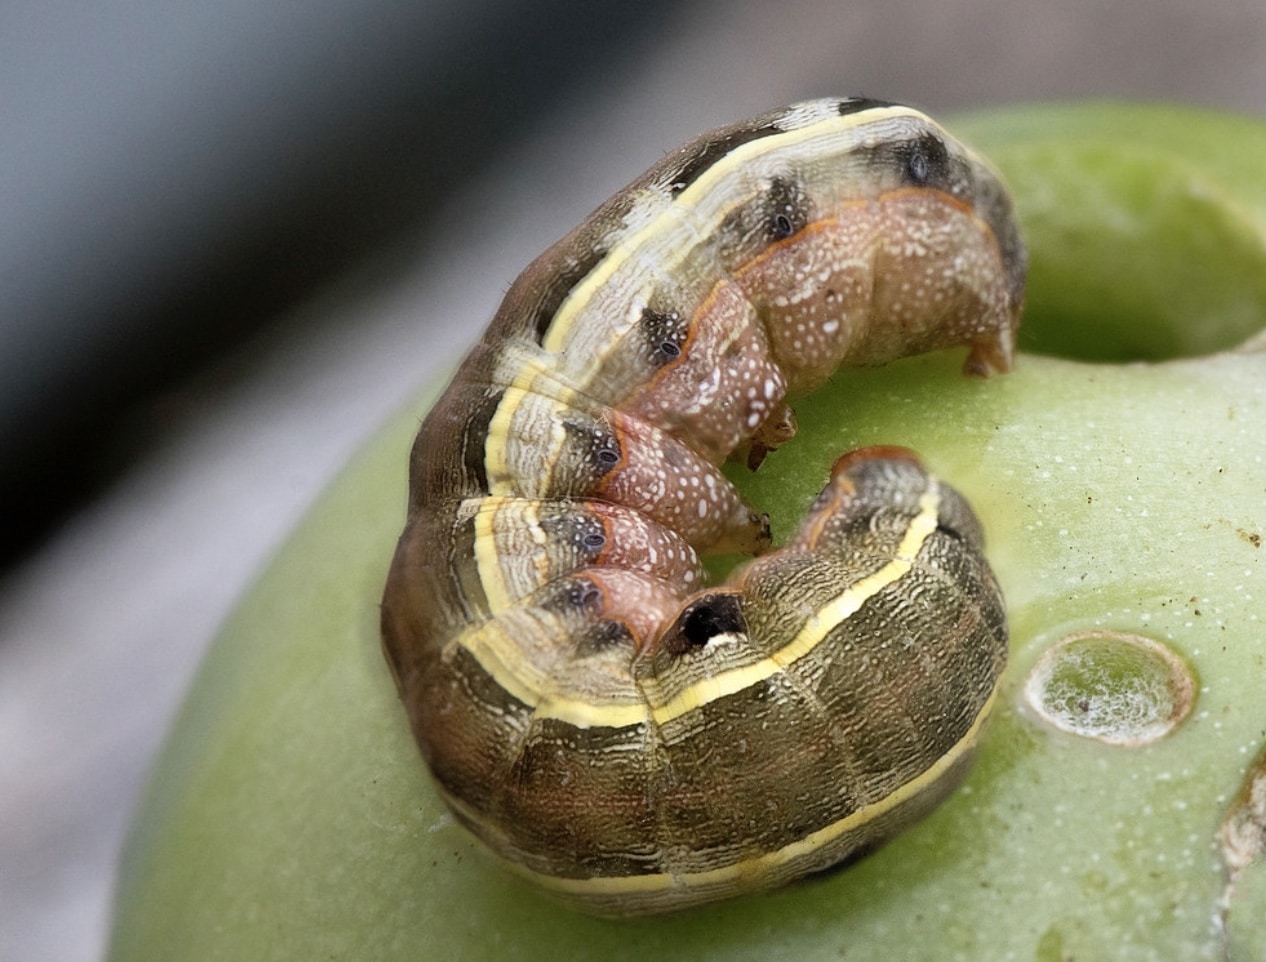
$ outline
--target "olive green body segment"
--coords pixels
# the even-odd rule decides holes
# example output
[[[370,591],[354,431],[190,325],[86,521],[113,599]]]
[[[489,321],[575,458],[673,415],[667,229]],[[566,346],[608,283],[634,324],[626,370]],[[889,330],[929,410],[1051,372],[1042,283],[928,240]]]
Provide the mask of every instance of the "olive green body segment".
[[[1025,256],[1003,187],[985,164],[917,110],[868,100],[803,103],[709,134],[665,158],[528,267],[420,430],[412,455],[409,512],[382,601],[383,645],[425,760],[456,817],[516,869],[559,898],[596,914],[631,915],[678,909],[814,874],[877,846],[937,804],[963,776],[1005,667],[1007,632],[1001,593],[984,557],[982,529],[965,501],[902,448],[872,448],[843,456],[798,534],[773,551],[767,519],[744,501],[718,469],[724,458],[745,455],[752,466],[795,433],[788,398],[810,391],[843,365],[876,364],[921,351],[966,345],[969,374],[1008,370],[1023,299]],[[723,585],[706,587],[699,554],[735,550],[759,555]]]

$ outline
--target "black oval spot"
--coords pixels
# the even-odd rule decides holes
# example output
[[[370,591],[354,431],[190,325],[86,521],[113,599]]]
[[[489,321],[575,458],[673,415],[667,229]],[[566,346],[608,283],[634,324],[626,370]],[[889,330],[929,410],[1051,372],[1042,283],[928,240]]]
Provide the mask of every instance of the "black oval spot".
[[[742,630],[744,623],[736,598],[732,595],[717,595],[693,605],[683,613],[682,626],[683,637],[693,646],[701,647],[714,637]]]
[[[647,306],[642,309],[640,326],[643,342],[648,347],[648,358],[652,366],[658,367],[671,362],[681,355],[688,335],[688,324],[676,310],[660,310]]]
[[[716,591],[698,598],[686,606],[664,635],[663,646],[670,654],[679,655],[703,648],[714,638],[720,635],[746,632],[746,625],[738,597],[734,592]]]
[[[950,173],[948,149],[943,141],[933,133],[925,133],[920,136],[905,142],[898,150],[898,156],[902,164],[904,181],[914,186],[924,186],[943,189],[948,186]]]
[[[604,607],[604,597],[602,592],[594,582],[584,577],[569,577],[557,580],[542,588],[536,596],[536,602],[541,608],[566,617],[575,615],[579,612],[591,617],[600,613]]]
[[[780,176],[772,179],[765,195],[764,202],[768,239],[773,240],[780,240],[791,236],[805,227],[810,220],[810,206],[809,201],[800,182],[794,178]]]
[[[596,471],[599,476],[604,475],[619,463],[622,457],[619,442],[612,427],[602,419],[577,416],[564,417],[560,422],[566,433],[567,443],[562,455],[563,474],[591,475]]]
[[[921,185],[926,183],[929,175],[929,166],[927,156],[916,146],[907,160],[907,177],[913,183]]]
[[[550,544],[566,546],[579,561],[585,562],[592,561],[607,543],[606,529],[602,520],[592,515],[582,506],[565,502],[546,502],[538,509],[538,522]]]

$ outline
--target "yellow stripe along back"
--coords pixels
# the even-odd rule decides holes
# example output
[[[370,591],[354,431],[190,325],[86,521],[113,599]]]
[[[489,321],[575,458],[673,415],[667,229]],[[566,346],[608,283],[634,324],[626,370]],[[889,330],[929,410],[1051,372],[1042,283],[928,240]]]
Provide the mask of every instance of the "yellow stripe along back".
[[[392,565],[382,607],[383,642],[420,746],[442,794],[461,821],[524,875],[571,904],[606,915],[677,909],[815,872],[885,840],[935,805],[961,777],[998,692],[1008,644],[1001,594],[984,558],[980,526],[961,495],[928,474],[909,451],[877,447],[841,457],[792,550],[768,553],[726,585],[697,590],[698,554],[710,550],[765,551],[770,527],[715,468],[738,444],[752,466],[795,432],[784,394],[811,389],[840,364],[879,363],[916,351],[966,345],[970,373],[1007,370],[1023,298],[1025,257],[1005,190],[985,163],[915,109],[876,101],[826,100],[797,105],[712,132],[666,157],[538,259],[513,284],[485,337],[421,427],[412,464],[410,516]]]
[[[730,196],[717,190],[719,182],[741,170],[754,159],[767,156],[773,151],[790,148],[892,117],[918,114],[908,107],[892,106],[843,116],[836,115],[737,147],[715,163],[676,198],[677,207],[699,210],[707,208],[700,200],[722,199]],[[558,352],[567,346],[574,333],[574,327],[597,290],[606,285],[636,251],[655,247],[656,236],[683,228],[679,220],[656,210],[637,229],[624,233],[599,265],[574,289],[555,315],[543,345],[547,351]],[[696,235],[705,237],[715,232],[724,218],[734,208],[732,203],[716,204],[713,215],[695,226]],[[589,383],[597,372],[601,356],[595,358],[577,383]],[[655,193],[653,203],[667,206],[662,195]]]
[[[733,694],[770,678],[809,653],[864,603],[908,573],[928,536],[936,529],[940,497],[934,480],[919,502],[919,512],[908,527],[895,557],[873,574],[843,589],[835,598],[812,615],[790,643],[766,658],[696,682],[665,702],[599,703],[561,697],[550,692],[551,680],[522,657],[517,643],[495,621],[459,636],[456,643],[467,649],[495,682],[534,712],[537,718],[552,718],[580,728],[605,727],[617,728],[643,723],[649,717],[660,726],[721,697]],[[500,572],[494,558],[480,564],[490,572]]]

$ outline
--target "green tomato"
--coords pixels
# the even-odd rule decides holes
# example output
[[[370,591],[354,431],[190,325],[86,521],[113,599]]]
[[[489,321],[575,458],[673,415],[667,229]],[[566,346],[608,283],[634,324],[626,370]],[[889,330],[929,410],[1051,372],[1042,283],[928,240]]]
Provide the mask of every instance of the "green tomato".
[[[1002,701],[968,782],[929,817],[854,867],[783,890],[673,916],[629,922],[598,921],[555,906],[506,872],[458,828],[434,795],[378,649],[378,599],[403,514],[407,448],[432,390],[374,439],[315,507],[215,642],[159,763],[124,854],[112,960],[425,959],[551,960],[1008,959],[1266,959],[1266,714],[1261,695],[1266,666],[1266,348],[1233,350],[1266,325],[1266,126],[1247,120],[1174,109],[1088,105],[995,112],[950,125],[993,159],[1013,187],[1033,260],[1023,354],[1013,374],[978,383],[958,376],[959,356],[921,356],[878,370],[844,373],[800,409],[800,435],[752,475],[733,475],[783,533],[795,525],[839,451],[870,443],[907,444],[970,498],[982,517],[1011,615],[1013,654]],[[1108,631],[1149,638],[1194,685],[1194,706],[1162,738],[1123,744],[1054,726],[1033,707],[1033,670],[1061,638]],[[1127,659],[1062,663],[1059,684],[1105,686],[1128,701],[1145,669]],[[1230,814],[1238,819],[1241,857],[1233,873],[1224,859],[1222,828]],[[1071,695],[1060,703],[1073,715],[1092,698]]]

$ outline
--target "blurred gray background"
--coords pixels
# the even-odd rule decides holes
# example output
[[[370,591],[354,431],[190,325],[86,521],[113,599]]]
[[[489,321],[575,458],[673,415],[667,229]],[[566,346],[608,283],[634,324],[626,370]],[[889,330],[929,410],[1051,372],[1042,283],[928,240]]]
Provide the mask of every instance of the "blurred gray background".
[[[0,504],[0,959],[70,962],[100,958],[107,934],[114,861],[148,766],[217,625],[312,499],[368,434],[477,336],[510,280],[535,254],[662,153],[704,129],[800,97],[857,93],[911,102],[937,113],[1019,101],[1111,96],[1170,100],[1266,116],[1266,5],[1260,0],[644,0],[636,5],[549,0],[326,0],[282,5],[229,0],[208,4],[105,0],[77,6],[12,0],[0,7]]]

